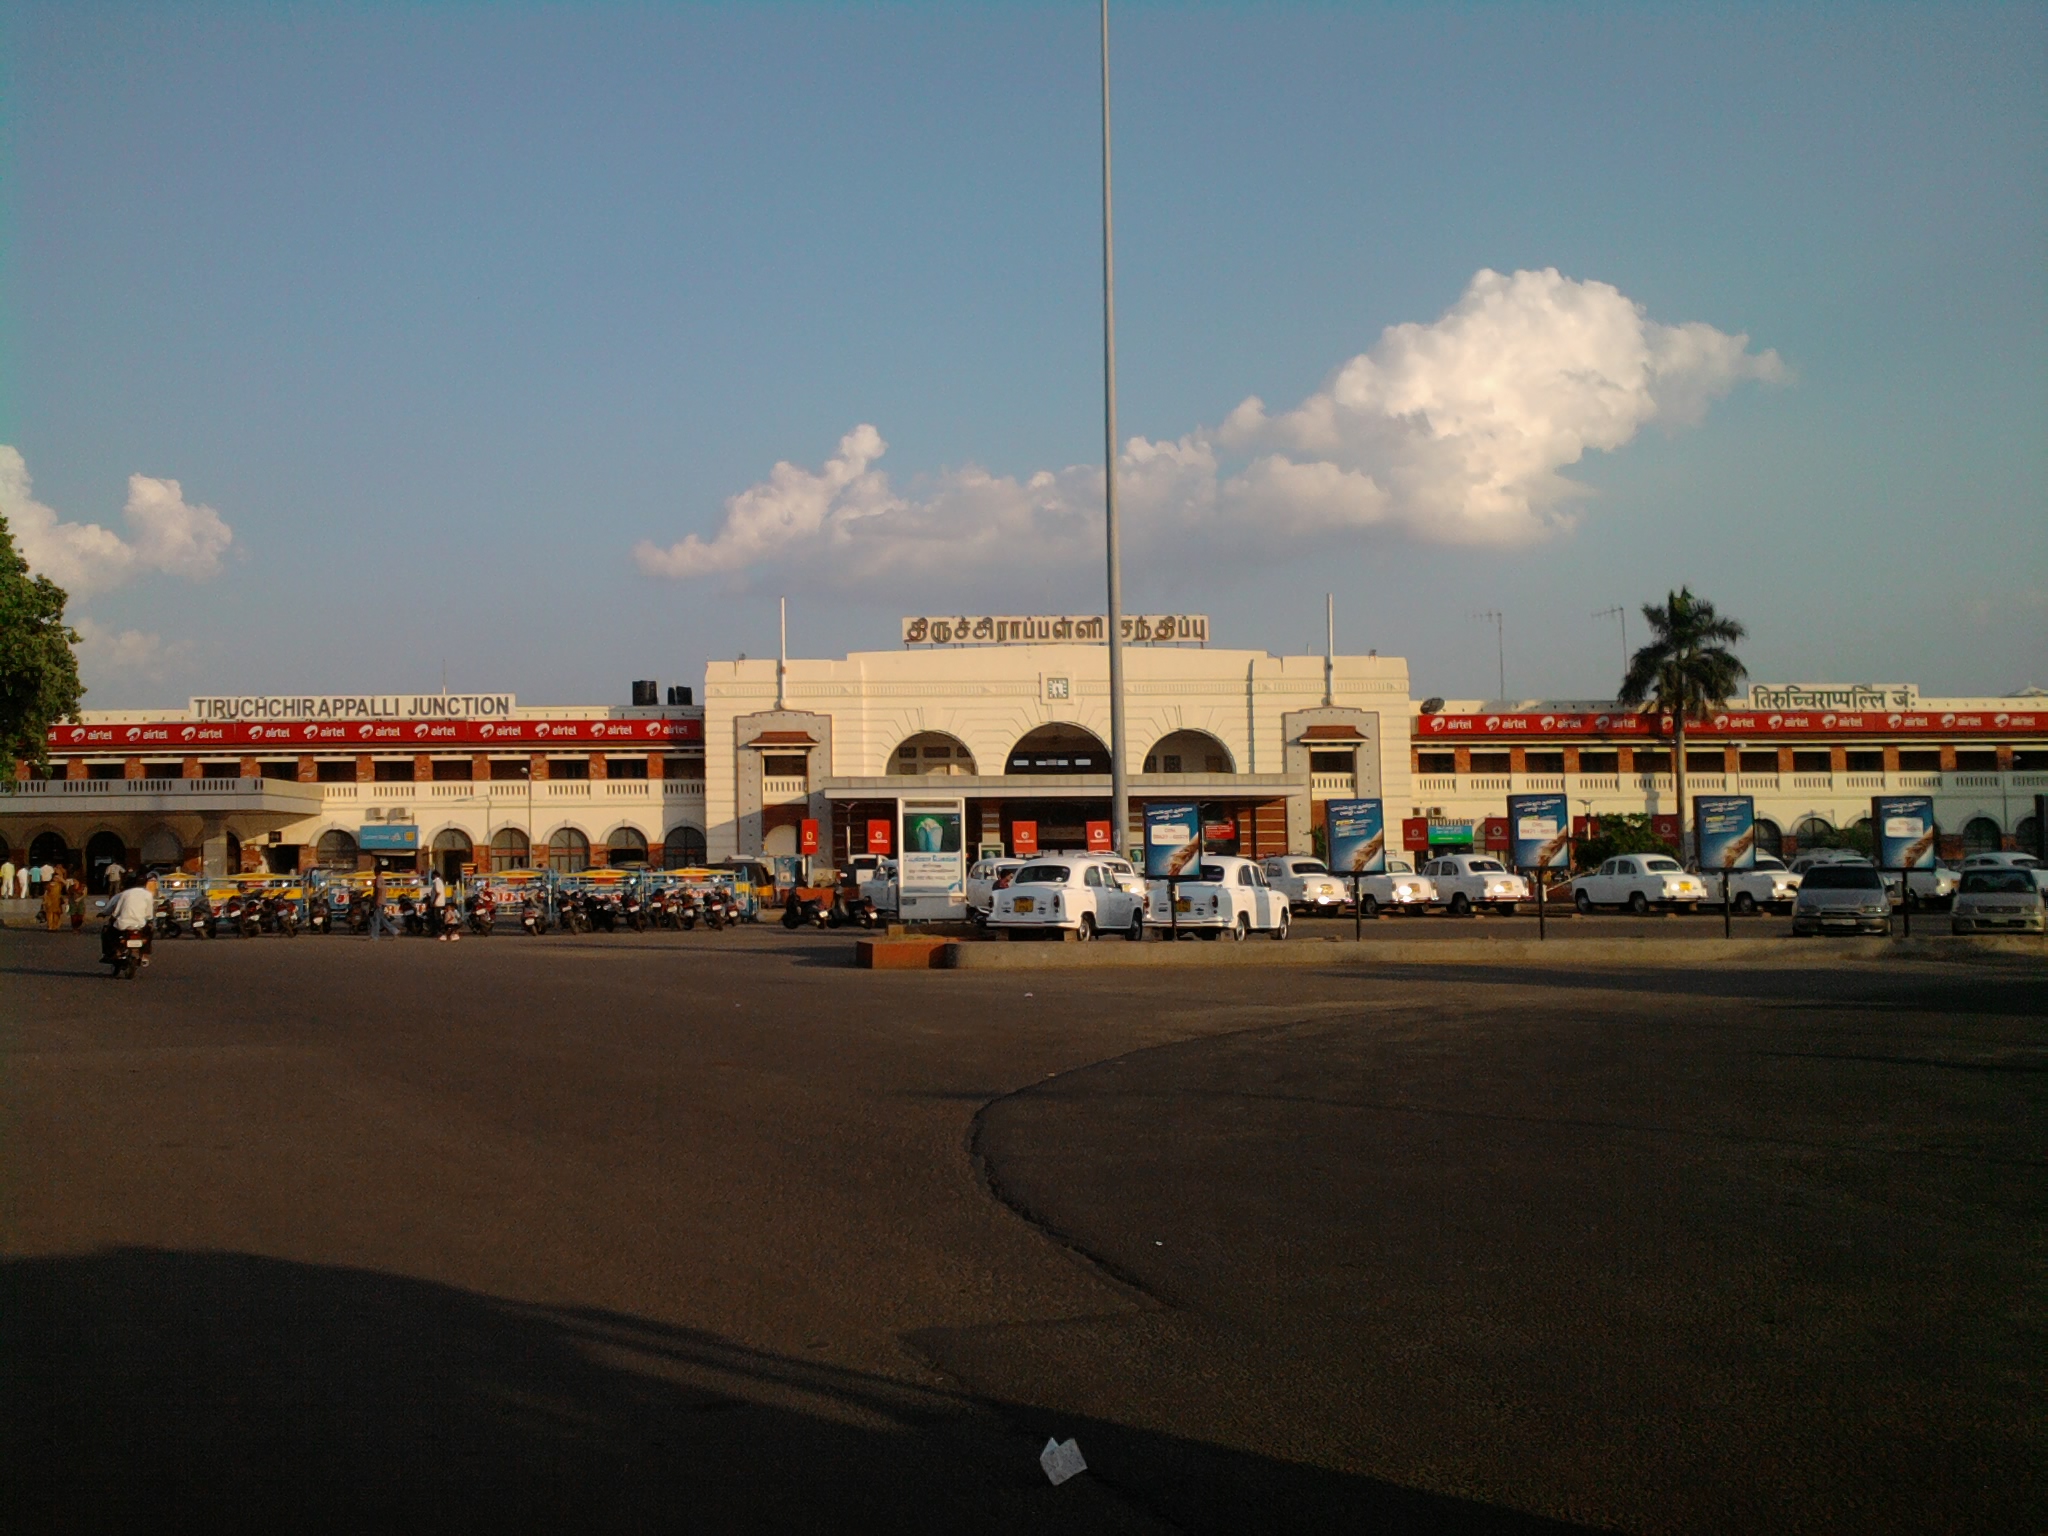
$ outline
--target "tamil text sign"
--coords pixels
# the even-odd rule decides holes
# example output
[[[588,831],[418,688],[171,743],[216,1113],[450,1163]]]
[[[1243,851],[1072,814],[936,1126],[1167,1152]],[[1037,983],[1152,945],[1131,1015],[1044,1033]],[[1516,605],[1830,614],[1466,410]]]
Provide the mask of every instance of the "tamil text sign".
[[[1877,796],[1872,799],[1871,819],[1877,864],[1881,869],[1900,870],[1931,867],[1935,864],[1937,831],[1932,797],[1924,796]]]
[[[1569,862],[1570,824],[1568,800],[1563,793],[1529,793],[1509,796],[1507,802],[1508,837],[1511,867],[1522,870],[1538,870],[1567,866]]]
[[[1705,872],[1754,868],[1756,855],[1756,828],[1753,796],[1701,795],[1694,799],[1700,869]]]
[[[1100,615],[999,616],[995,615],[928,615],[902,618],[902,638],[905,645],[1022,645],[1068,643],[1107,643],[1107,619]],[[1122,638],[1129,644],[1207,644],[1210,624],[1206,615],[1143,615],[1121,619]]]
[[[1160,804],[1145,807],[1145,873],[1148,878],[1179,879],[1198,864],[1201,848],[1201,819],[1198,808],[1192,804]]]
[[[1325,807],[1329,869],[1336,874],[1364,874],[1384,871],[1386,863],[1386,844],[1383,802],[1376,798],[1330,800]]]

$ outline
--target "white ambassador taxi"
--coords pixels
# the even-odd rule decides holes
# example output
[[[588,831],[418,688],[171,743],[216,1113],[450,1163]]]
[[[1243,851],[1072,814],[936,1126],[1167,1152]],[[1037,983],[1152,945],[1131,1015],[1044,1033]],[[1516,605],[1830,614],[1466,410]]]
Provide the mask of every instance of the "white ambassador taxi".
[[[1664,910],[1697,910],[1708,894],[1704,878],[1686,872],[1674,858],[1659,854],[1631,854],[1608,859],[1598,869],[1571,881],[1574,904],[1581,913],[1591,912],[1596,906],[1622,906],[1639,915],[1656,908]]]
[[[1201,861],[1193,878],[1183,877],[1173,884],[1169,908],[1169,881],[1152,881],[1146,917],[1155,930],[1177,929],[1211,939],[1226,932],[1235,940],[1247,939],[1252,932],[1264,932],[1277,941],[1287,938],[1290,924],[1290,899],[1270,885],[1261,863],[1234,856],[1212,856]]]
[[[1263,860],[1263,867],[1270,886],[1285,897],[1295,911],[1323,915],[1336,915],[1348,901],[1350,893],[1348,882],[1331,873],[1322,860],[1303,856],[1274,856]]]
[[[1477,908],[1492,910],[1512,916],[1518,903],[1532,899],[1532,891],[1525,877],[1507,870],[1499,860],[1488,855],[1458,854],[1438,857],[1425,864],[1421,872],[1433,885],[1439,898],[1453,915],[1465,915]]]
[[[1417,872],[1408,860],[1389,856],[1384,871],[1364,876],[1360,880],[1359,904],[1361,917],[1373,918],[1386,909],[1418,916],[1424,915],[1440,898],[1435,882]]]
[[[1007,886],[994,892],[987,927],[1009,933],[1072,931],[1084,942],[1106,933],[1119,933],[1133,941],[1144,937],[1145,913],[1142,890],[1127,861],[1102,855],[1079,854],[1035,857],[1015,872]]]

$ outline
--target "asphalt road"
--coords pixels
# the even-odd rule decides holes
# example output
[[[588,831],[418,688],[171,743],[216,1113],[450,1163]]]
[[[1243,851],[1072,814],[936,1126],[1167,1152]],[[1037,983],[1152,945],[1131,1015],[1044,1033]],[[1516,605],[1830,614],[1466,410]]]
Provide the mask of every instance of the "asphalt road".
[[[2048,974],[2036,963],[1852,965],[1623,973],[1576,968],[872,974],[845,969],[846,939],[768,931],[375,945],[349,938],[168,943],[139,983],[98,976],[93,939],[1,931],[0,1517],[11,1529],[750,1529],[1244,1530],[1249,1529],[2038,1530],[2048,1523],[2043,1424]],[[1055,1490],[1035,1465],[1046,1435],[1076,1436],[1092,1470]]]

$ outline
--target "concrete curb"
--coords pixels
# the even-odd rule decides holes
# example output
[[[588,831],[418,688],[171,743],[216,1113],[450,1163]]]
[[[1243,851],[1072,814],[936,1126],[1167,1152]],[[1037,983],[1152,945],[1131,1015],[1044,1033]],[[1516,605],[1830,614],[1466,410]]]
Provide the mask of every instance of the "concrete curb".
[[[1698,966],[1767,962],[1798,966],[1852,959],[1872,962],[1894,959],[1970,961],[2026,957],[2048,965],[2048,948],[2036,938],[1994,936],[1898,939],[1681,939],[1646,938],[1371,940],[1267,940],[1132,944],[1111,939],[1089,944],[971,942],[946,944],[932,958],[937,969],[1027,971],[1078,968],[1193,968],[1358,965],[1478,965],[1499,964]]]

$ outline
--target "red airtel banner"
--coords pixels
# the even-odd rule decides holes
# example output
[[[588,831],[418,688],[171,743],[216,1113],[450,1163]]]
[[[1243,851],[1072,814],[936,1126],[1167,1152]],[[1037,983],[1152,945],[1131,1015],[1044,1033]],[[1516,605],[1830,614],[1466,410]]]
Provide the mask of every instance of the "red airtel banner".
[[[191,751],[240,746],[334,750],[431,748],[444,745],[539,747],[587,745],[698,743],[704,738],[701,719],[446,721],[382,721],[257,723],[138,722],[130,724],[56,725],[45,734],[52,751]]]
[[[1901,735],[2024,734],[2048,732],[2048,711],[1946,711],[1906,710],[1850,712],[1722,712],[1687,725],[1688,736],[1710,737],[1796,735]],[[1419,743],[1435,739],[1594,737],[1645,738],[1671,735],[1667,718],[1658,715],[1616,712],[1596,714],[1435,714],[1416,717],[1414,739]]]

